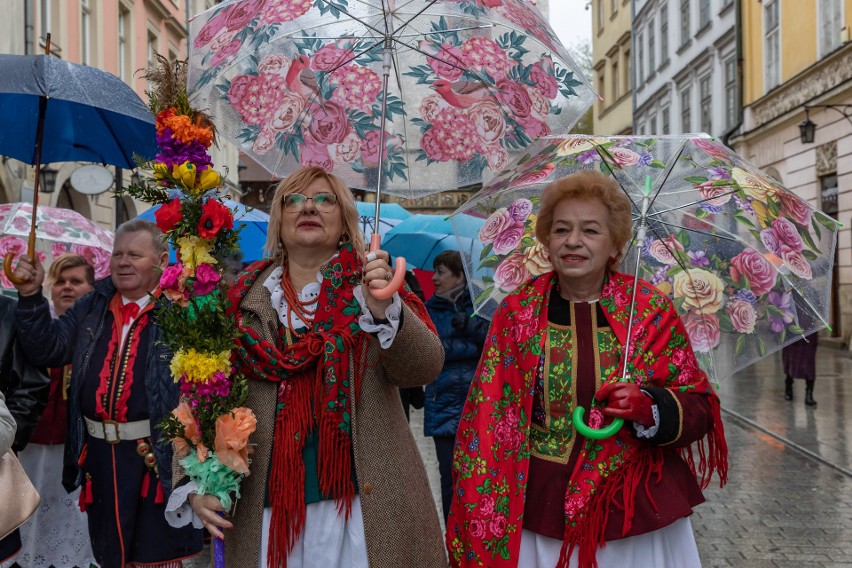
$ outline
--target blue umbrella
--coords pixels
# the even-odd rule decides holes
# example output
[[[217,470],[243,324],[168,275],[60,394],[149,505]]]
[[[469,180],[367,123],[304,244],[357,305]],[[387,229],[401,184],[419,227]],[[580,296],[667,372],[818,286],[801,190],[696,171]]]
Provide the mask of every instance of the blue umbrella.
[[[145,159],[152,159],[157,153],[155,119],[138,95],[128,85],[112,74],[96,68],[72,63],[47,55],[21,55],[1,54],[0,59],[0,155],[9,156],[30,164],[71,161],[94,162],[135,169],[134,153]],[[38,122],[41,118],[45,134],[38,149]]]
[[[266,242],[269,215],[258,209],[249,209],[242,203],[227,199],[223,203],[234,212],[235,222],[235,227],[243,226],[239,233],[240,246],[243,256],[243,262],[253,262],[263,258],[263,248]],[[155,213],[161,206],[157,205],[136,216],[140,218],[155,222]],[[176,257],[173,248],[170,252],[170,262],[176,262]]]
[[[468,215],[459,223],[451,223],[449,219],[440,215],[415,214],[402,221],[385,234],[381,247],[393,256],[404,256],[409,264],[422,270],[432,270],[435,257],[446,250],[453,250],[472,255],[475,247],[482,246],[478,243],[477,234],[485,221]]]
[[[403,220],[413,216],[410,212],[397,203],[382,203],[380,206],[379,229],[378,233],[383,237],[386,233]],[[376,221],[375,214],[375,202],[369,202],[355,201],[359,216],[359,221],[363,233],[367,242],[369,242],[372,232],[373,234]]]
[[[130,168],[135,167],[134,154],[146,160],[156,155],[155,120],[142,101],[131,88],[116,77],[96,68],[73,64],[50,56],[50,34],[46,36],[45,56],[0,55],[0,154],[12,157],[35,166],[33,209],[27,252],[30,257],[34,256],[41,162],[74,161],[90,161]],[[23,283],[12,271],[13,253],[4,257],[4,271],[13,283]],[[45,141],[44,130],[49,133]]]

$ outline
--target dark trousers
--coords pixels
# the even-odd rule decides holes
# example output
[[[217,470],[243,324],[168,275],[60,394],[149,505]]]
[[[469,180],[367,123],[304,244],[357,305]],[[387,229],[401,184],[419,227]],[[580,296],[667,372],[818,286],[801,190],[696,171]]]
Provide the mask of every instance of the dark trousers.
[[[442,505],[443,514],[445,521],[448,517],[453,494],[452,477],[453,450],[455,442],[455,438],[450,436],[433,436],[439,468],[441,485]]]

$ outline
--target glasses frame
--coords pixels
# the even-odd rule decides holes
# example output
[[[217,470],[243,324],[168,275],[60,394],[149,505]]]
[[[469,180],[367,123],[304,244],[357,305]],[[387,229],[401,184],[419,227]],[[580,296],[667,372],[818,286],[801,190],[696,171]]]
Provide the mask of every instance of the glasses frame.
[[[297,192],[286,194],[282,200],[282,207],[284,211],[294,213],[303,211],[308,201],[312,202],[315,209],[321,212],[332,212],[338,203],[338,199],[337,195],[331,192],[320,192],[311,197],[305,195]],[[304,200],[295,208],[288,207],[288,201],[291,197],[299,195]],[[317,197],[321,197],[320,202],[316,201]]]

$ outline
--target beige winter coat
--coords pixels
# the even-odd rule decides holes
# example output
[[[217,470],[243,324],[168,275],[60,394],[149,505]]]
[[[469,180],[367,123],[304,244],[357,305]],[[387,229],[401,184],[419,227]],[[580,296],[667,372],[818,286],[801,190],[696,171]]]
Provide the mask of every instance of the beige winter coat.
[[[361,383],[360,397],[353,405],[352,426],[353,449],[369,562],[371,568],[415,567],[420,568],[447,567],[447,560],[436,506],[431,493],[425,468],[401,406],[398,388],[423,385],[433,380],[441,370],[444,356],[440,340],[407,306],[403,306],[402,324],[390,348],[383,350],[376,339],[370,340],[367,369]],[[259,556],[267,552],[260,550],[265,489],[272,449],[278,383],[251,380],[247,405],[257,415],[257,429],[249,441],[256,444],[249,477],[243,481],[235,515],[232,520],[235,529],[225,532],[225,559],[228,568],[256,568]],[[263,283],[273,269],[274,264],[259,276],[241,304],[244,322],[254,327],[266,340],[274,343],[277,332],[278,318]]]

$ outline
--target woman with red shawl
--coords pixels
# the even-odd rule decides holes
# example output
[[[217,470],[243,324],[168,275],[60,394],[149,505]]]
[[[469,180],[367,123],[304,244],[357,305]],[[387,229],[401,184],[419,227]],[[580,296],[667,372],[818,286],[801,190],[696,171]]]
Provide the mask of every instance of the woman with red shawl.
[[[384,300],[372,294],[388,286],[391,276],[387,251],[366,252],[352,193],[339,178],[313,166],[295,171],[279,183],[272,201],[266,250],[269,257],[248,266],[229,289],[230,311],[238,325],[235,366],[249,378],[247,404],[257,418],[250,473],[242,482],[236,513],[221,518],[222,504],[214,495],[200,495],[178,467],[175,471],[175,488],[167,517],[174,524],[191,521],[225,542],[225,563],[228,568],[353,568],[404,566],[443,568],[447,565],[435,503],[429,490],[426,471],[400,404],[399,388],[419,386],[434,380],[444,363],[441,342],[421,301],[405,287]]]
[[[549,184],[543,191],[535,234],[548,253],[554,271],[532,278],[504,300],[495,313],[476,376],[473,381],[458,430],[454,461],[455,485],[446,538],[452,566],[533,567],[691,568],[701,565],[689,518],[715,470],[723,484],[727,474],[727,453],[717,397],[696,360],[684,328],[669,299],[649,283],[614,271],[631,233],[631,203],[612,178],[596,172],[579,172]],[[575,428],[570,417],[577,406],[589,409],[589,424],[596,428],[613,416],[627,421],[614,437],[598,440],[585,438]],[[622,377],[624,351],[628,351],[627,376]],[[629,342],[627,336],[630,314],[634,314]],[[632,313],[630,303],[635,285],[637,294]]]

